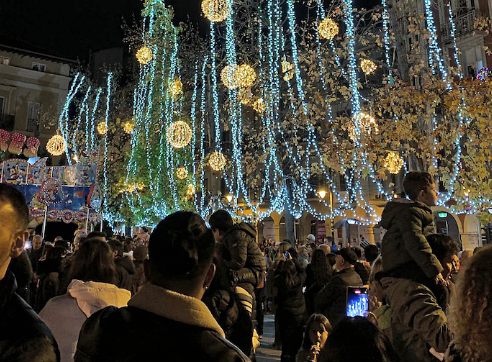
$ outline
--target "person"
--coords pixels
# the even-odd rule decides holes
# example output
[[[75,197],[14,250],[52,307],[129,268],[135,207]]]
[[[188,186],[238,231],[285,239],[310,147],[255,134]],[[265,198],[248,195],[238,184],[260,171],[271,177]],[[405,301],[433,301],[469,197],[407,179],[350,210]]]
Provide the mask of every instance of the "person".
[[[275,298],[275,303],[277,306],[275,317],[278,322],[278,328],[280,332],[282,343],[281,361],[286,362],[295,361],[297,352],[301,345],[302,341],[303,326],[307,318],[305,300],[302,291],[306,277],[305,269],[300,265],[296,257],[292,255],[295,249],[291,248],[285,256],[285,260],[281,260],[278,265],[274,278],[274,284],[277,289],[277,294]]]
[[[336,256],[336,267],[339,272],[333,276],[327,284],[318,294],[315,298],[315,312],[324,314],[329,320],[334,328],[346,315],[346,305],[347,301],[346,292],[348,286],[362,286],[362,281],[360,277],[355,271],[354,266],[357,261],[357,256],[351,248],[346,247],[341,249]]]
[[[80,222],[79,221],[77,230],[74,233],[74,244],[77,245],[79,244],[81,240],[87,237],[86,226],[85,228],[85,223]]]
[[[149,259],[144,261],[145,274],[149,282],[129,302],[125,308],[108,307],[92,315],[84,324],[80,333],[75,360],[76,362],[97,361],[111,362],[140,361],[155,361],[164,359],[168,361],[250,361],[239,349],[224,338],[224,333],[205,304],[201,300],[215,273],[215,267],[212,262],[215,243],[213,233],[198,214],[186,211],[179,211],[168,216],[158,224],[152,233],[149,242]]]
[[[383,211],[380,225],[387,230],[383,238],[381,252],[383,263],[383,269],[390,277],[408,279],[422,283],[428,286],[436,282],[445,283],[441,273],[443,269],[437,258],[432,252],[426,237],[434,232],[434,219],[430,207],[436,205],[437,195],[434,182],[432,176],[426,172],[409,172],[405,177],[403,184],[405,192],[412,202],[388,202]]]
[[[148,243],[150,236],[149,231],[147,227],[142,227],[140,232],[138,233],[137,238],[142,240],[144,244]]]
[[[465,250],[461,252],[460,259],[460,265],[463,267],[465,267],[468,261],[473,255],[473,251],[471,250]]]
[[[362,259],[362,249],[359,247],[352,247],[351,249],[354,251],[357,256],[357,262],[355,263],[354,268],[357,273],[361,278],[363,285],[365,285],[368,283],[370,271],[370,264],[366,261]]]
[[[303,246],[300,246],[298,249],[298,260],[302,267],[305,268],[308,266],[309,262],[309,253],[307,247]]]
[[[147,247],[143,246],[139,246],[135,248],[134,255],[135,274],[133,275],[132,282],[132,295],[136,294],[146,282],[144,272],[144,260],[146,260],[148,256],[148,251]]]
[[[382,258],[378,257],[374,262],[371,268],[371,272],[369,278],[369,289],[368,293],[369,299],[369,305],[370,319],[372,316],[372,321],[392,341],[391,322],[391,314],[392,312],[390,307],[387,303],[384,295],[384,291],[381,280],[384,275],[382,271]]]
[[[445,355],[445,362],[468,362],[491,361],[492,352],[491,335],[492,306],[490,302],[492,298],[492,244],[483,248],[469,259],[460,273],[458,278],[455,298],[452,299],[450,307],[449,324],[454,337]]]
[[[109,305],[113,305],[119,307],[126,306],[131,296],[129,292],[114,285],[116,281],[116,272],[110,247],[104,242],[98,239],[87,239],[82,242],[78,251],[74,256],[69,273],[71,281],[66,294],[50,299],[39,314],[52,331],[59,344],[61,358],[61,362],[73,361],[80,329],[88,317],[97,311]]]
[[[132,290],[132,279],[135,272],[135,267],[133,262],[130,257],[123,255],[123,244],[119,241],[115,239],[112,239],[107,242],[113,253],[117,274],[117,281],[116,285],[120,288],[123,288],[131,292]]]
[[[313,244],[313,242],[316,246],[317,245],[316,238],[313,234],[309,234],[306,239],[306,243],[309,244]]]
[[[324,362],[350,362],[354,361],[361,362],[399,362],[400,360],[387,337],[372,323],[366,317],[345,317],[333,330],[328,337],[325,349],[327,354],[319,361]]]
[[[379,254],[379,248],[375,245],[370,244],[364,248],[364,255],[367,262],[371,265],[372,265],[374,261],[378,258]]]
[[[34,309],[38,312],[45,307],[48,300],[59,295],[59,290],[60,286],[59,275],[61,268],[62,259],[65,249],[59,246],[51,248],[47,253],[46,259],[39,262],[38,266],[38,270],[36,274],[36,279],[38,279],[38,287]]]
[[[36,273],[37,267],[39,260],[43,254],[43,239],[41,235],[35,235],[32,240],[32,249],[30,249],[28,253],[31,265],[34,273]]]
[[[91,239],[95,238],[100,240],[106,242],[107,234],[104,232],[96,231],[92,231],[87,235],[87,239]]]
[[[326,353],[325,347],[328,337],[332,330],[332,326],[326,317],[321,314],[312,314],[306,323],[303,342],[301,347],[298,352],[296,358],[296,362],[301,362],[322,360],[324,357],[319,355]]]
[[[313,315],[315,308],[315,298],[318,294],[330,280],[332,274],[332,270],[325,255],[324,251],[320,249],[316,249],[313,253],[311,262],[306,269],[306,284],[305,282],[306,289],[304,293],[308,315]]]
[[[29,235],[27,228],[29,221],[29,211],[23,196],[16,188],[0,183],[0,219],[2,223],[0,230],[0,354],[0,361],[39,361],[50,362],[59,361],[59,352],[55,339],[47,326],[24,300],[16,293],[17,285],[15,276],[8,268],[11,260],[21,255],[26,241]]]

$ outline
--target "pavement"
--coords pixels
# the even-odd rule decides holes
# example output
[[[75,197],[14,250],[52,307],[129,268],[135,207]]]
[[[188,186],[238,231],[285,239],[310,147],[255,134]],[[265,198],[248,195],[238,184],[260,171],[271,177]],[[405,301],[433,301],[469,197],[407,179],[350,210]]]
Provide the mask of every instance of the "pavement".
[[[274,315],[270,314],[266,314],[264,318],[264,330],[263,339],[260,340],[260,347],[256,351],[256,358],[258,362],[263,362],[280,361],[281,351],[272,346],[274,339],[275,330],[274,319]]]

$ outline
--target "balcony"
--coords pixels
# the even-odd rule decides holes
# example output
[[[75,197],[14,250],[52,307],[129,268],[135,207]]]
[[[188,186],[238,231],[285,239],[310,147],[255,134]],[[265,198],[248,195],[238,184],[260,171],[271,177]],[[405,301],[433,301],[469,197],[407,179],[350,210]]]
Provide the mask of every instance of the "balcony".
[[[26,131],[29,132],[33,132],[36,137],[39,136],[39,120],[37,119],[32,119],[28,118],[27,123],[27,127]]]
[[[14,130],[15,118],[15,116],[11,115],[4,114],[0,114],[0,129],[3,129],[10,132]]]
[[[464,9],[453,12],[453,19],[455,26],[455,37],[460,38],[465,36],[470,35],[475,31],[475,20],[486,17],[485,13],[479,10],[473,9]],[[451,43],[453,39],[451,35],[452,31],[452,26],[448,19],[442,27],[441,26],[442,41],[447,44]]]

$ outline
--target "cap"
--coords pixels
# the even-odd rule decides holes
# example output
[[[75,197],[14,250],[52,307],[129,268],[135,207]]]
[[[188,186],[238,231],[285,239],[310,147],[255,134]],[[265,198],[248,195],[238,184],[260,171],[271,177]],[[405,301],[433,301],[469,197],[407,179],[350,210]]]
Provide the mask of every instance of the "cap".
[[[313,234],[309,234],[307,237],[307,240],[313,242],[317,241],[316,240],[315,236]]]
[[[356,253],[350,248],[345,247],[340,250],[332,252],[334,253],[334,254],[342,256],[344,259],[346,261],[353,265],[357,262],[358,259]]]

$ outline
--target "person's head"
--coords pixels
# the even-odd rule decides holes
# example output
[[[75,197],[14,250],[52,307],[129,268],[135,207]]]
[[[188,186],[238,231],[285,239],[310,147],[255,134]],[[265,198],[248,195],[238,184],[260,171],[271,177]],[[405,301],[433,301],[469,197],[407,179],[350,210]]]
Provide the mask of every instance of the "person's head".
[[[75,254],[71,265],[70,274],[71,279],[75,279],[87,282],[87,281],[100,282],[114,284],[116,281],[116,272],[111,249],[106,242],[96,238],[87,239],[79,245],[79,249]]]
[[[329,252],[330,254],[331,249],[329,245],[325,244],[321,244],[320,246],[319,244],[319,249],[321,249],[325,254],[326,256]]]
[[[313,273],[315,280],[318,284],[326,284],[329,280],[332,273],[332,268],[329,266],[328,261],[323,250],[317,249],[312,253],[311,264],[311,269]]]
[[[374,262],[371,267],[371,271],[369,277],[369,288],[373,291],[375,296],[377,297],[378,301],[382,301],[384,298],[384,291],[381,283],[381,279],[382,273],[380,273],[382,270],[382,257],[379,256]]]
[[[144,233],[148,233],[148,228],[146,227],[142,227],[143,234]]]
[[[216,241],[221,242],[225,234],[233,225],[233,220],[231,215],[225,210],[218,210],[211,215],[209,219],[209,223],[214,235]]]
[[[120,257],[124,256],[123,255],[123,244],[119,241],[115,239],[112,239],[108,241],[108,245],[109,245],[115,258],[119,256]]]
[[[299,255],[307,258],[309,255],[309,253],[306,247],[304,246],[300,246],[298,249],[298,253]]]
[[[42,243],[43,239],[41,235],[35,235],[32,240],[32,244],[33,250],[38,250],[42,247]]]
[[[460,264],[463,268],[465,266],[467,262],[473,255],[473,251],[471,250],[465,250],[461,253],[460,258]]]
[[[314,235],[313,234],[310,234],[307,236],[307,240],[306,238],[307,243],[316,243],[316,239]]]
[[[346,247],[347,248],[343,248],[336,253],[336,266],[337,270],[341,271],[352,267],[356,264],[357,260],[357,256],[355,252],[350,248]]]
[[[435,206],[438,199],[434,181],[431,175],[427,172],[409,172],[405,177],[403,184],[404,190],[407,195],[410,199],[414,201],[418,201],[422,202],[428,206]]]
[[[448,278],[450,276],[453,269],[453,256],[457,254],[459,250],[459,246],[454,242],[452,238],[447,235],[441,234],[433,234],[426,237],[431,248],[433,253],[437,258],[441,264],[444,269],[441,273],[444,279]]]
[[[135,241],[135,245],[136,247],[141,246],[143,246],[145,244],[143,240],[144,239],[138,238],[137,237]]]
[[[50,248],[48,252],[46,254],[46,260],[61,261],[66,251],[66,249],[62,247],[58,246],[53,246],[55,247]]]
[[[361,260],[362,258],[362,251],[363,249],[359,247],[355,246],[353,247],[352,248],[352,249],[355,253],[357,256],[358,260]]]
[[[55,236],[54,243],[56,243],[58,241],[63,240],[63,237],[61,236],[57,236],[56,238]]]
[[[168,216],[158,224],[151,234],[149,244],[149,259],[144,262],[146,277],[151,283],[179,293],[201,299],[206,288],[211,284],[215,271],[215,267],[212,263],[215,243],[213,233],[198,214],[187,211],[179,211]]]
[[[65,249],[65,251],[69,250],[69,245],[68,241],[61,239],[63,240],[59,240],[55,241],[54,246],[56,247],[60,247],[64,249]]]
[[[0,227],[0,281],[4,278],[7,269],[11,259],[19,256],[23,250],[25,242],[29,236],[29,231],[26,229],[29,222],[29,211],[23,195],[16,188],[4,184],[0,184],[0,220],[2,220],[2,227]]]
[[[369,362],[396,362],[400,361],[389,340],[382,331],[366,318],[362,317],[345,317],[333,330],[329,335],[325,350],[327,359],[331,362],[345,362],[350,361]]]
[[[140,262],[145,261],[143,260],[147,259],[148,254],[148,250],[145,246],[141,245],[135,248],[133,255],[135,261]]]
[[[98,239],[102,241],[106,242],[106,239],[107,235],[105,232],[93,231],[87,235],[87,239]]]
[[[283,241],[278,246],[277,253],[277,257],[280,257],[284,255],[284,253],[290,249],[291,245],[289,242]]]
[[[332,327],[329,321],[324,315],[320,314],[312,314],[306,323],[306,326],[304,335],[304,339],[302,344],[302,348],[306,350],[310,350],[311,346],[316,344],[318,341],[320,344],[320,348],[323,348],[332,330]]]
[[[490,360],[491,349],[490,336],[492,332],[492,303],[490,302],[492,299],[492,245],[483,248],[469,259],[458,277],[455,297],[451,300],[449,320],[450,328],[458,345],[460,346],[463,361],[477,362]]]
[[[366,261],[367,261],[371,264],[376,260],[379,254],[379,250],[377,246],[375,245],[370,244],[364,248],[364,253]]]
[[[334,253],[330,253],[326,255],[326,258],[328,262],[330,269],[334,268],[333,267],[336,263],[336,255]]]

